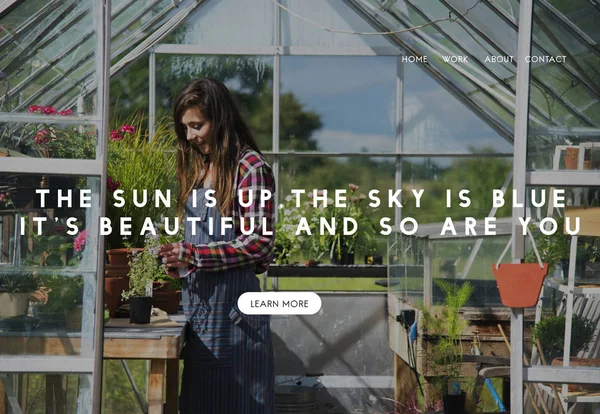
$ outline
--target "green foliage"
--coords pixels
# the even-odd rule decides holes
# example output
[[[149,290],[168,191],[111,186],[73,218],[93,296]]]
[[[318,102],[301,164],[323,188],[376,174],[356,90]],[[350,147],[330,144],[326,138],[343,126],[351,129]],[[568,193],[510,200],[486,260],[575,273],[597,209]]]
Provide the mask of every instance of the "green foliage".
[[[462,350],[461,335],[466,326],[466,322],[459,317],[460,310],[468,302],[474,291],[473,286],[467,282],[459,286],[443,279],[434,279],[437,286],[442,289],[445,295],[443,306],[434,312],[421,306],[424,332],[431,338],[432,344],[427,353],[425,360],[427,367],[434,377],[433,385],[440,397],[447,393],[447,380],[453,378],[460,378],[462,371]]]
[[[349,184],[350,192],[350,197],[345,203],[346,207],[337,207],[333,201],[324,208],[318,207],[314,209],[315,226],[319,226],[322,219],[331,224],[335,219],[334,234],[330,234],[327,230],[318,233],[312,236],[319,238],[318,242],[320,246],[325,246],[330,252],[330,257],[336,257],[340,260],[344,249],[351,254],[357,253],[359,251],[370,253],[374,249],[376,230],[374,225],[363,208],[362,204],[366,198],[365,194],[354,195],[359,187],[353,184]],[[355,220],[357,224],[357,230],[352,234],[348,235],[344,235],[344,228],[343,221],[345,217],[351,218]]]
[[[42,286],[48,289],[48,301],[44,306],[44,310],[50,312],[54,312],[71,311],[77,305],[82,304],[83,294],[83,276],[62,276],[58,274],[40,277]]]
[[[571,236],[563,233],[564,225],[564,218],[560,217],[556,219],[557,225],[557,229],[553,234],[547,235],[543,234],[539,228],[539,224],[534,225],[532,231],[542,262],[548,263],[549,269],[553,269],[560,263],[562,259],[570,259],[570,252]],[[577,252],[576,257],[579,259],[586,257],[593,263],[600,258],[600,238],[583,236],[578,238]],[[525,261],[529,263],[538,262],[533,248],[526,254]]]
[[[0,292],[9,293],[31,293],[36,291],[40,286],[40,279],[32,273],[22,273],[18,274],[6,274],[0,275]]]
[[[172,223],[176,215],[176,156],[175,145],[176,139],[172,127],[166,119],[157,123],[154,139],[149,142],[147,132],[140,128],[141,121],[139,117],[129,123],[135,126],[135,133],[124,134],[122,140],[111,140],[109,157],[107,167],[108,175],[118,189],[123,191],[122,196],[125,202],[123,207],[115,207],[117,201],[114,197],[114,190],[110,191],[107,200],[107,216],[111,219],[112,231],[108,239],[109,248],[123,247],[123,241],[120,236],[119,225],[121,217],[131,217],[131,235],[129,239],[130,245],[134,247],[142,247],[144,243],[144,236],[140,234],[145,220],[149,219],[153,222],[159,221],[161,217],[169,217]],[[162,202],[156,207],[154,197],[154,190],[161,190],[165,196],[170,189],[170,206],[166,208]],[[148,190],[147,203],[141,207],[134,205],[134,191],[138,192],[138,201],[142,200],[142,189]]]
[[[158,236],[147,233],[145,237],[145,245],[143,251],[134,251],[129,262],[130,270],[128,274],[129,278],[129,290],[122,292],[122,297],[125,301],[134,296],[149,296],[148,287],[151,287],[152,282],[161,278],[164,273],[162,266],[158,260],[158,253],[161,245]]]
[[[533,336],[534,340],[539,339],[546,357],[549,362],[555,358],[563,356],[564,348],[564,336],[565,332],[566,316],[564,315],[554,315],[540,320],[533,329]],[[596,323],[574,314],[572,320],[570,355],[574,356],[580,351],[586,348],[587,344],[592,340],[594,333]]]
[[[303,233],[296,235],[297,228],[302,217],[307,217],[309,211],[302,206],[300,208],[296,207],[296,199],[290,195],[285,197],[285,202],[279,206],[276,227],[276,236],[274,246],[274,254],[277,264],[288,264],[290,256],[298,252],[302,249],[303,244],[307,242],[308,237]]]

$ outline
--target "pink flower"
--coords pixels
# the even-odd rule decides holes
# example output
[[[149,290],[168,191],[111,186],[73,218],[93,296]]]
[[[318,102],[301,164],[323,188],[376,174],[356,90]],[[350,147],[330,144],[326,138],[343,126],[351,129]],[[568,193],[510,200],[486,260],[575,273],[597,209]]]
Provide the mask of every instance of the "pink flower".
[[[131,125],[127,125],[125,124],[120,127],[119,131],[123,133],[127,133],[134,134],[135,132],[135,127]]]
[[[115,181],[110,177],[108,177],[107,180],[107,185],[108,189],[111,193],[115,191],[120,187],[120,183],[119,181]]]
[[[349,189],[350,189],[352,193],[359,189],[359,186],[358,186],[354,184],[350,183],[349,185]]]
[[[80,252],[82,252],[86,244],[87,231],[83,230],[82,232],[78,234],[74,241],[74,247],[75,251]]]
[[[123,140],[123,136],[116,130],[112,130],[110,134],[110,139],[113,141],[120,140],[118,141]]]
[[[38,105],[31,105],[33,106],[29,106],[29,113],[37,113],[42,111],[43,107]]]
[[[39,144],[45,144],[51,141],[49,136],[50,134],[48,130],[39,130],[36,135],[34,139],[35,142]]]
[[[57,111],[54,107],[50,106],[48,106],[42,108],[42,113],[48,115],[53,115],[57,113]]]
[[[70,109],[66,109],[68,110],[63,110],[59,112],[59,115],[64,116],[68,116],[72,115],[72,110]]]

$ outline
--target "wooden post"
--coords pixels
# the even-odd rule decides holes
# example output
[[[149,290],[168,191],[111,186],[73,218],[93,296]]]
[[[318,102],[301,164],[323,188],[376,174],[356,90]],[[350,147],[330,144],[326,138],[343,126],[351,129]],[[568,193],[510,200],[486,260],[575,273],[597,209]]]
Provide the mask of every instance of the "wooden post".
[[[148,414],[163,414],[163,406],[165,370],[165,359],[152,359],[150,365],[150,372],[148,400]]]
[[[179,387],[179,359],[168,359],[167,362],[166,397],[166,401],[165,414],[177,414],[179,410],[178,409]]]
[[[6,414],[7,408],[6,397],[6,393],[3,384],[3,383],[0,379],[0,414]]]

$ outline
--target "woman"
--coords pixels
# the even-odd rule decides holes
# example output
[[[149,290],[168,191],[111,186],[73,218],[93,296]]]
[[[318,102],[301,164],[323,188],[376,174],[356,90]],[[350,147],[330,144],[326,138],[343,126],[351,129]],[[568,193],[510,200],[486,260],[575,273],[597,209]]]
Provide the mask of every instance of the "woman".
[[[189,329],[184,354],[184,368],[180,401],[180,412],[198,414],[260,414],[273,412],[274,382],[273,355],[268,315],[244,315],[237,309],[237,300],[245,292],[261,291],[257,275],[265,272],[272,258],[273,238],[273,204],[270,200],[263,204],[259,198],[262,190],[275,191],[272,171],[261,154],[229,91],[221,82],[211,79],[194,80],[184,88],[176,99],[174,113],[175,129],[178,139],[177,173],[179,182],[178,214],[196,221],[185,220],[185,241],[162,246],[159,254],[172,276],[182,277],[184,308]],[[254,217],[254,234],[243,235],[240,228],[241,217]],[[233,217],[233,230],[220,225],[221,217]],[[210,195],[209,190],[214,190],[215,207],[210,207]],[[247,201],[251,192],[254,200],[247,208]],[[249,229],[248,218],[243,229]],[[241,189],[244,197],[238,198]]]

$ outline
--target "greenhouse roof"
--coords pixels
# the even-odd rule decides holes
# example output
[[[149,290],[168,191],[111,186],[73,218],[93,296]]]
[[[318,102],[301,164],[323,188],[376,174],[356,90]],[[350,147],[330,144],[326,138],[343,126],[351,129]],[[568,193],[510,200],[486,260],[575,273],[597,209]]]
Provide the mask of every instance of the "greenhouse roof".
[[[507,139],[512,139],[515,110],[515,92],[518,12],[519,4],[517,0],[444,0],[426,1],[404,0],[344,0],[344,5],[366,21],[376,32],[393,32],[386,35],[387,40],[410,56],[427,58],[422,67]],[[74,107],[78,97],[94,92],[96,64],[94,53],[96,42],[94,27],[95,16],[91,2],[53,0],[45,2],[35,1],[3,0],[0,4],[0,47],[3,51],[0,62],[4,85],[2,92],[2,112],[23,112],[31,105],[54,105],[61,108]],[[578,136],[597,135],[600,122],[600,25],[600,7],[597,1],[537,0],[534,12],[532,52],[540,62],[532,62],[530,126],[541,136],[549,134],[572,137],[576,141]],[[172,33],[184,22],[213,0],[112,0],[111,76],[117,73]],[[271,2],[292,20],[308,12],[301,2],[281,2]],[[449,55],[466,57],[464,62],[448,62]],[[567,56],[563,62],[549,57]],[[227,30],[244,30],[243,26]]]

